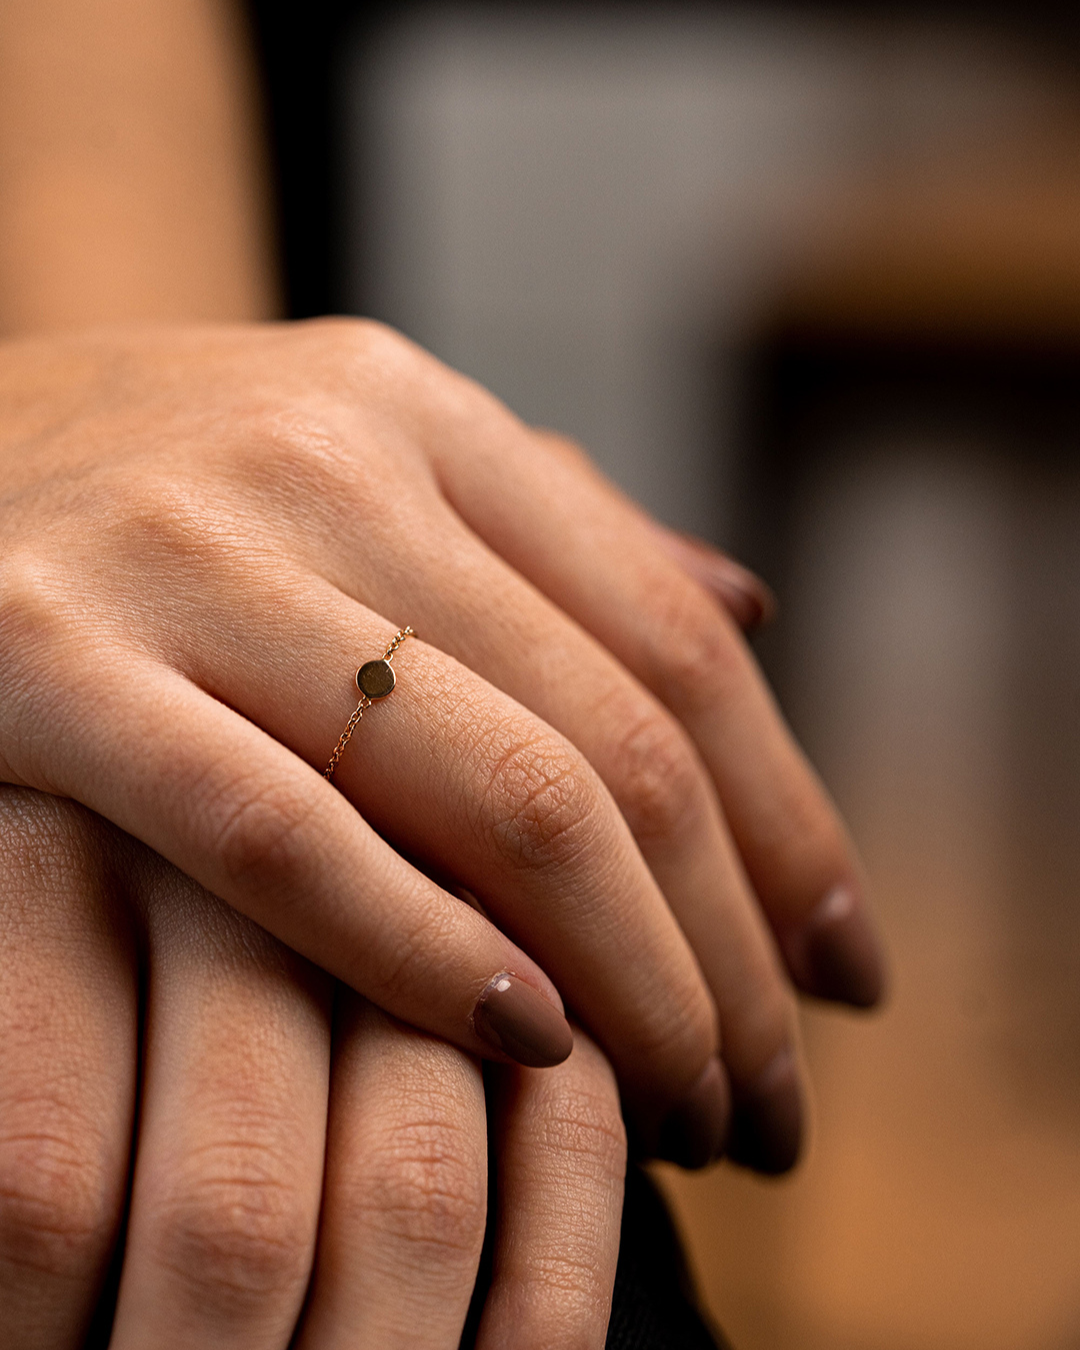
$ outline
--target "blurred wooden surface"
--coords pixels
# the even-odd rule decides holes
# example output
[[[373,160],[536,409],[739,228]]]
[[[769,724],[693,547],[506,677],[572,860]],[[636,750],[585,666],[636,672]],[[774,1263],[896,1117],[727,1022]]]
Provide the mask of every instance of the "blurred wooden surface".
[[[817,1092],[813,1143],[803,1168],[789,1182],[761,1183],[724,1166],[702,1177],[662,1174],[686,1230],[703,1293],[738,1350],[1070,1350],[1080,1338],[1080,454],[1031,460],[1020,446],[889,425],[887,418],[823,455],[801,507],[795,570],[784,603],[793,718],[841,803],[864,853],[892,949],[896,984],[888,1011],[868,1020],[810,1008],[805,1015],[806,1050]]]

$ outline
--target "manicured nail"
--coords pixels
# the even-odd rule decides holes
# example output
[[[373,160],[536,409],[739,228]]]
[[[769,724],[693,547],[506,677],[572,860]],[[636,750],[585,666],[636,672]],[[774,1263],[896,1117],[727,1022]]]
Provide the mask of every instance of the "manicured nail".
[[[684,1102],[669,1115],[662,1128],[657,1152],[658,1156],[688,1169],[699,1169],[722,1155],[730,1121],[730,1093],[726,1074],[718,1058],[714,1057],[707,1065]]]
[[[490,982],[479,999],[473,1014],[473,1024],[478,1035],[489,1045],[527,1067],[549,1067],[563,1062],[573,1050],[573,1038],[571,1028],[558,1009],[533,987],[518,977],[508,973],[502,973]]]
[[[790,1170],[798,1160],[803,1134],[803,1101],[796,1059],[791,1049],[783,1049],[749,1087],[736,1087],[733,1092],[734,1112],[726,1153],[732,1161],[759,1172],[773,1176]]]
[[[656,524],[655,533],[658,544],[686,571],[715,595],[744,630],[750,631],[770,621],[775,615],[777,604],[774,593],[762,579],[718,549],[698,538]]]
[[[773,592],[757,575],[723,555],[702,561],[703,580],[717,595],[739,625],[745,631],[753,631],[772,619],[776,610],[776,601]]]
[[[859,896],[853,887],[844,885],[833,888],[802,927],[792,930],[781,940],[785,956],[798,988],[812,996],[865,1008],[873,1007],[883,996],[885,984],[885,963],[880,943]]]

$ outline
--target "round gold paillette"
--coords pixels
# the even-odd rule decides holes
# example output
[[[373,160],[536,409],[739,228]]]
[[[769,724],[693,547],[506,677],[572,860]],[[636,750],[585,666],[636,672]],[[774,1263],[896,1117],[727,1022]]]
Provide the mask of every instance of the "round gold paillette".
[[[375,701],[385,698],[395,689],[396,676],[391,664],[394,655],[404,640],[416,634],[411,627],[405,627],[397,632],[390,642],[383,657],[364,663],[356,672],[356,684],[361,696],[358,704],[338,741],[323,776],[328,782],[332,779],[339,761],[365,711]]]
[[[368,662],[361,666],[356,675],[356,684],[361,693],[373,701],[383,698],[392,692],[396,683],[396,677],[390,661],[386,659],[376,659]]]

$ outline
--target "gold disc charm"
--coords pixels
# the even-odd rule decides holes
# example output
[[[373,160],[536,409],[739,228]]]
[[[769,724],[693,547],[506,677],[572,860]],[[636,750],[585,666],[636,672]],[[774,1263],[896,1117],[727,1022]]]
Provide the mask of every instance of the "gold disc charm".
[[[377,659],[364,663],[357,672],[356,684],[361,693],[372,701],[384,698],[392,692],[396,683],[395,673],[388,659]]]
[[[394,690],[396,682],[395,673],[390,663],[401,644],[410,636],[415,636],[415,631],[408,626],[399,630],[390,641],[382,658],[366,662],[356,672],[356,684],[360,692],[360,699],[337,743],[323,775],[327,781],[332,781],[337,765],[364,713],[376,701],[384,698]]]

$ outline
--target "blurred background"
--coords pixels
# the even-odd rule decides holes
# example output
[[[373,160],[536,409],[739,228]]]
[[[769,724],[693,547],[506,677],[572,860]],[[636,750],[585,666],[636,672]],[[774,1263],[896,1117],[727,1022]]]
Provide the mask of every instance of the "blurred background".
[[[769,1184],[724,1167],[694,1178],[663,1170],[707,1304],[739,1350],[1067,1350],[1080,1346],[1080,20],[1073,11],[1038,5],[885,8],[759,5],[356,6],[328,5],[320,29],[267,11],[259,19],[276,127],[293,313],[341,309],[384,318],[494,389],[525,417],[578,436],[611,475],[665,520],[725,545],[755,566],[779,589],[782,616],[758,647],[787,713],[853,826],[892,949],[896,979],[889,1009],[869,1019],[807,1007],[803,1030],[817,1096],[810,1154],[794,1179]]]

